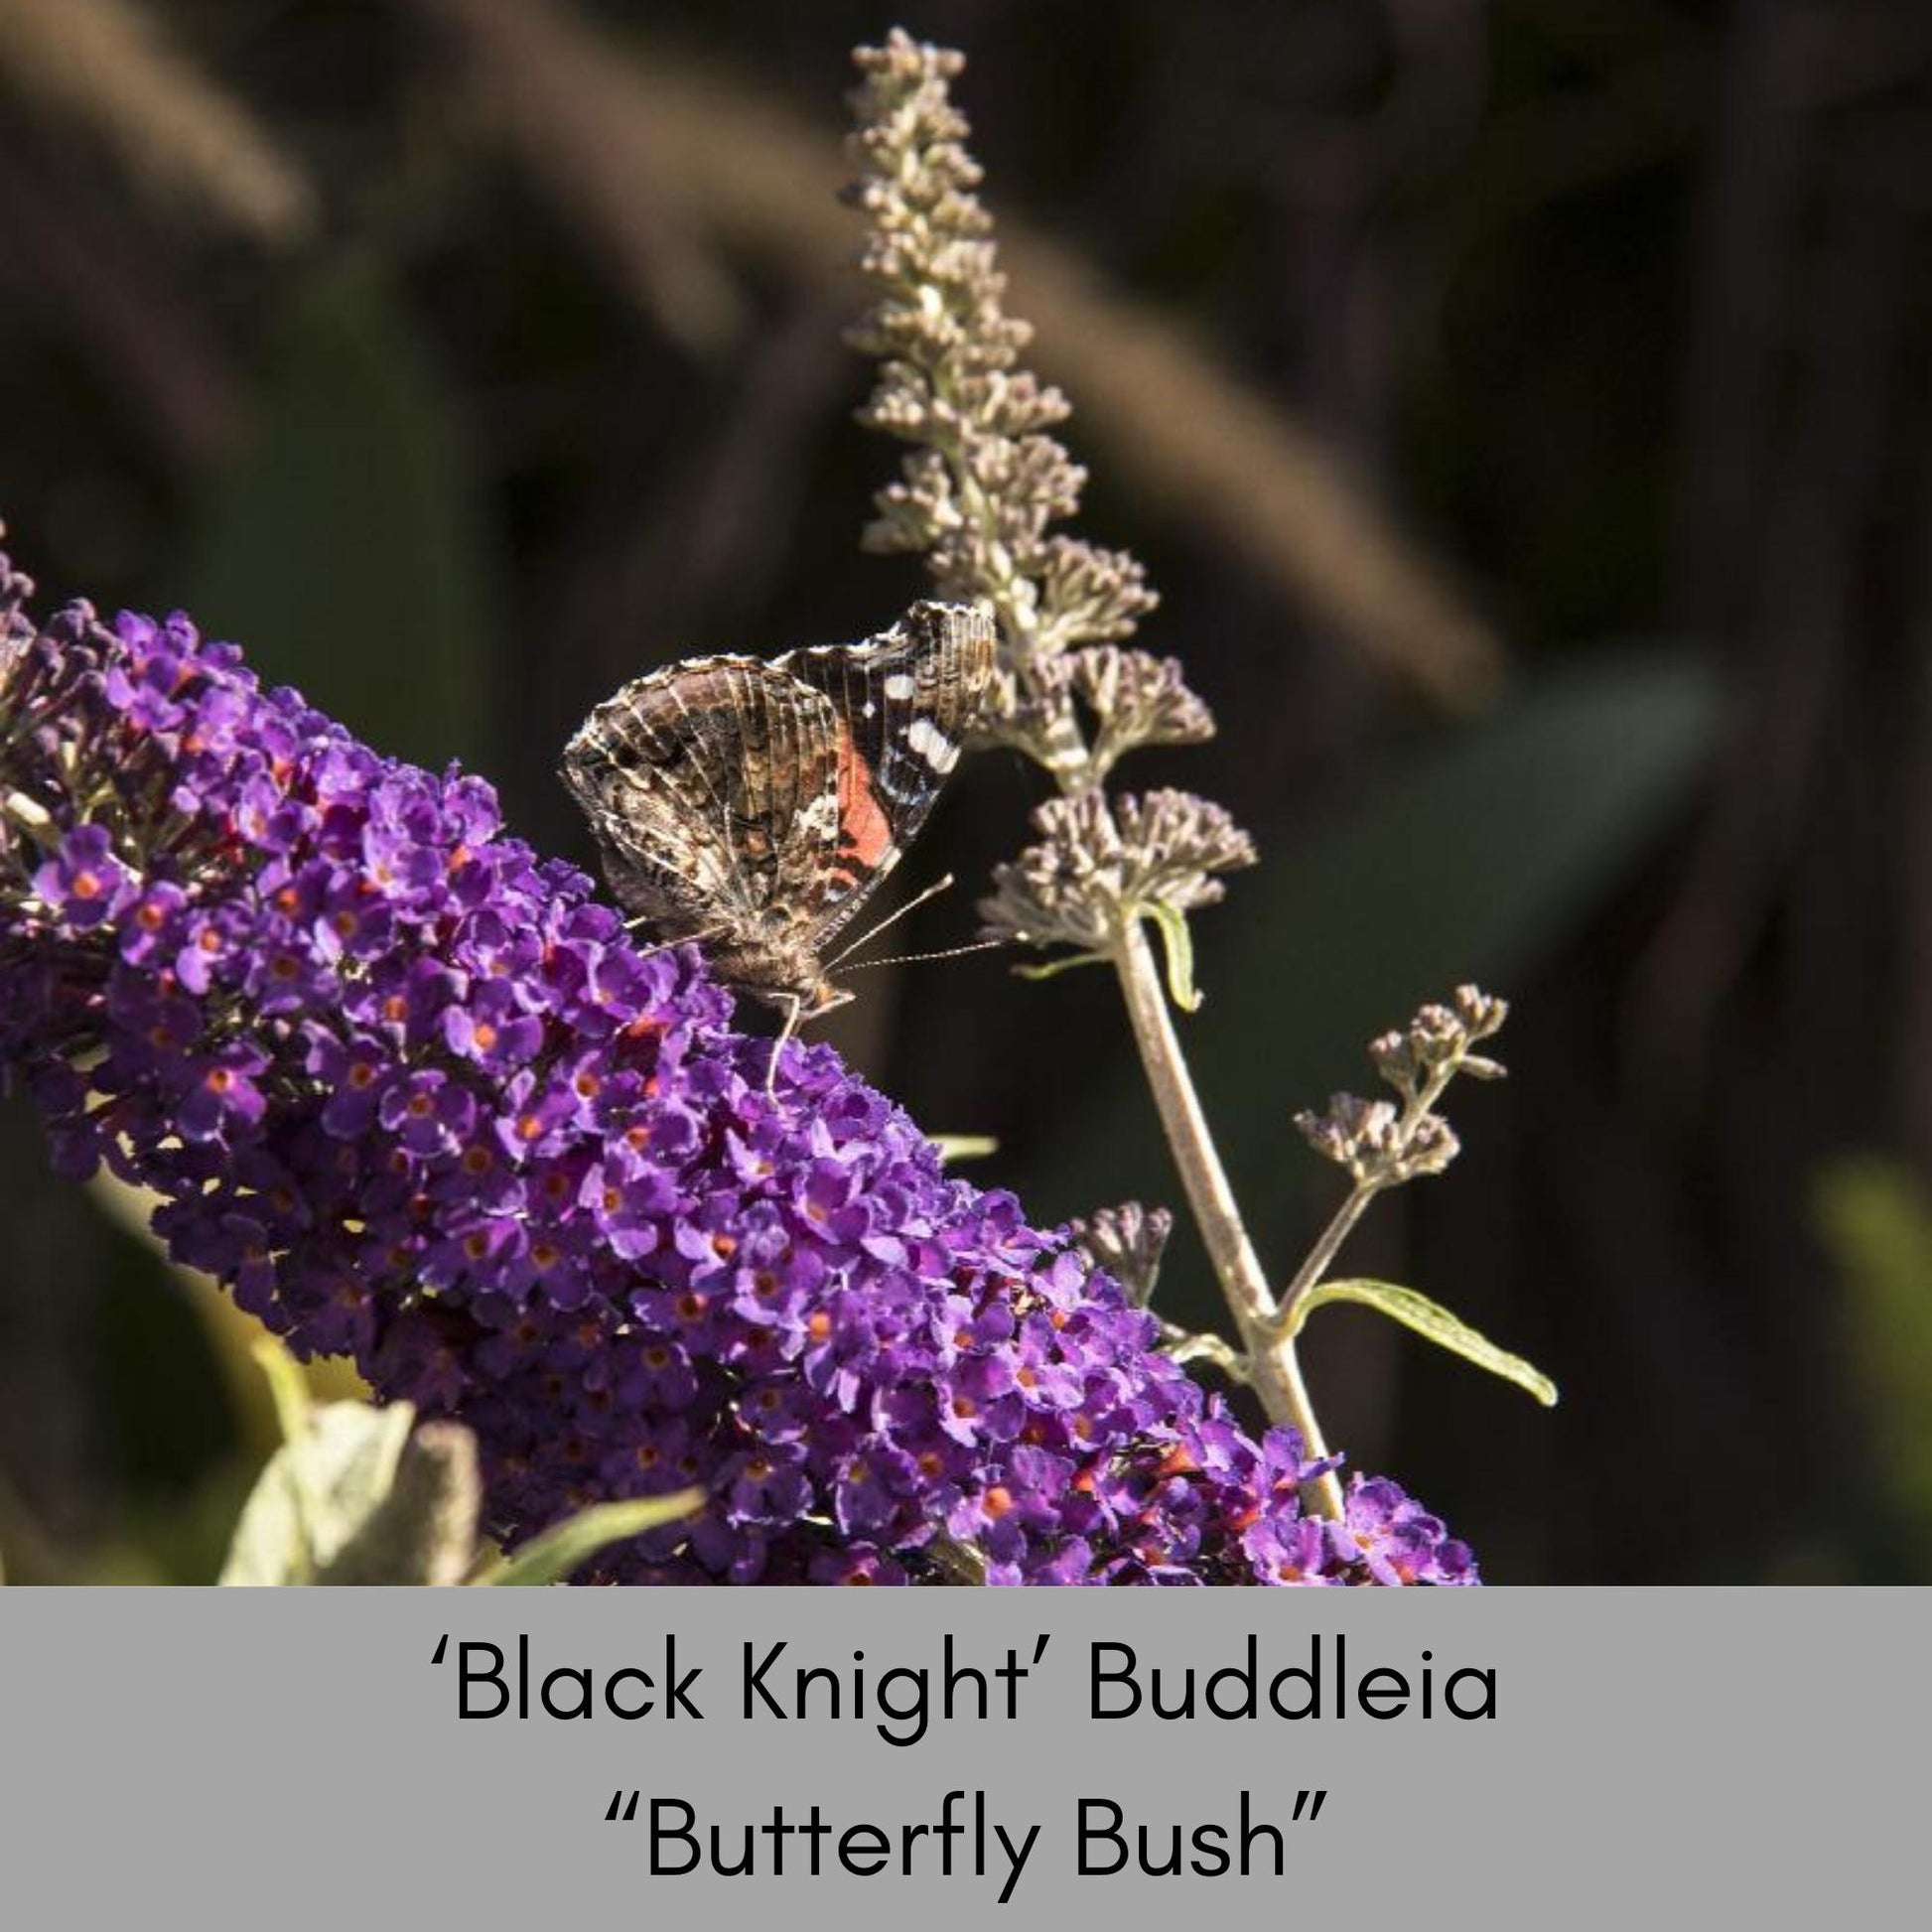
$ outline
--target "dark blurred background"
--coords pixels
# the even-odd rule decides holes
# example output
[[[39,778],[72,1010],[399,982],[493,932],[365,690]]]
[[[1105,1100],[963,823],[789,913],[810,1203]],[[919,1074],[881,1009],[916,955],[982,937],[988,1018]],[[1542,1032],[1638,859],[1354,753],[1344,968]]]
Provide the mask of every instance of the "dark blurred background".
[[[915,565],[861,557],[855,538],[897,452],[851,421],[869,372],[839,336],[859,306],[839,145],[849,47],[897,22],[968,52],[961,89],[1041,369],[1073,393],[1069,443],[1093,472],[1081,533],[1138,551],[1165,599],[1141,641],[1180,656],[1223,727],[1213,747],[1146,759],[1125,779],[1204,790],[1255,832],[1264,862],[1195,925],[1207,1005],[1182,1030],[1258,1240],[1285,1279],[1338,1192],[1289,1117],[1367,1075],[1362,1042],[1465,978],[1510,997],[1509,1083],[1452,1094],[1463,1159],[1376,1210],[1343,1269],[1413,1283],[1560,1380],[1555,1413],[1360,1311],[1316,1317],[1308,1370],[1331,1438],[1447,1514],[1496,1581],[1932,1579],[1932,8],[1614,0],[955,0],[576,4],[544,0],[0,0],[0,513],[44,599],[181,606],[391,752],[476,763],[535,844],[591,859],[552,766],[579,714],[627,675],[697,649],[775,649],[877,629],[921,588]],[[236,1326],[150,1255],[124,1201],[52,1183],[32,1119],[0,1109],[0,1548],[14,1577],[204,1577],[266,1435]],[[1030,987],[994,955],[877,973],[835,1036],[930,1129],[999,1139],[975,1172],[1049,1222],[1120,1197],[1176,1198],[1110,979],[1078,973]],[[964,769],[902,874],[970,882],[914,915],[908,947],[969,937],[976,883],[1023,841],[1033,775],[985,758]],[[1169,1255],[1161,1305],[1179,1320],[1214,1319],[1200,1250],[1183,1234]]]

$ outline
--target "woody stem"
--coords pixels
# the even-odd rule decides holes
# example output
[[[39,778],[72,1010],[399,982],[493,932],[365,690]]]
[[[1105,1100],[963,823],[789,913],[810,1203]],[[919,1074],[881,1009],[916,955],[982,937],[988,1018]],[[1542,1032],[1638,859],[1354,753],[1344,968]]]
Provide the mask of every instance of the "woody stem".
[[[1320,1460],[1327,1452],[1299,1364],[1294,1335],[1282,1332],[1261,1261],[1247,1233],[1173,1027],[1157,962],[1139,920],[1127,920],[1112,953],[1140,1055],[1189,1205],[1248,1353],[1250,1381],[1272,1422],[1292,1424],[1301,1434],[1307,1454]],[[1321,1513],[1338,1519],[1344,1506],[1340,1483],[1331,1471],[1313,1484]]]

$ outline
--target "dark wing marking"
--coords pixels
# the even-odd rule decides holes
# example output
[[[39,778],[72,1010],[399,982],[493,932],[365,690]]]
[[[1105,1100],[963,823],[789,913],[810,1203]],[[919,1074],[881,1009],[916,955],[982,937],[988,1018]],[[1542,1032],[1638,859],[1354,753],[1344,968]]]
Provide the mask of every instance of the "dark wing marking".
[[[594,826],[615,897],[669,938],[752,927],[767,907],[791,901],[799,844],[829,856],[837,839],[838,726],[831,705],[794,677],[759,659],[720,656],[677,665],[633,681],[594,711],[566,748],[561,774]]]
[[[995,661],[992,621],[969,607],[920,602],[889,630],[860,642],[793,650],[773,664],[825,695],[837,715],[842,734],[839,792],[840,834],[832,882],[820,894],[820,916],[811,940],[820,946],[847,921],[894,865],[924,822],[941,784],[956,763],[962,739],[984,699]]]

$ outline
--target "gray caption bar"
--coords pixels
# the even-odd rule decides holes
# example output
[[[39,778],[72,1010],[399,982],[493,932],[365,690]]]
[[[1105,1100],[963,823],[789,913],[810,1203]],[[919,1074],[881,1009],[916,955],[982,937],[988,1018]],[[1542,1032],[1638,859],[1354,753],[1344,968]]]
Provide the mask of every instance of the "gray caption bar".
[[[1635,1913],[1791,1923],[1914,1896],[1927,1591],[0,1591],[0,1857],[16,1923],[98,1924],[181,1899],[205,1925],[319,1926],[377,1898],[386,1918],[506,1926],[576,1906],[739,1924],[1034,1924],[1046,1912],[1101,1911],[1117,1926],[1167,1925],[1174,1911],[1337,1911],[1358,1925],[1447,1916],[1494,1927],[1626,1925]]]

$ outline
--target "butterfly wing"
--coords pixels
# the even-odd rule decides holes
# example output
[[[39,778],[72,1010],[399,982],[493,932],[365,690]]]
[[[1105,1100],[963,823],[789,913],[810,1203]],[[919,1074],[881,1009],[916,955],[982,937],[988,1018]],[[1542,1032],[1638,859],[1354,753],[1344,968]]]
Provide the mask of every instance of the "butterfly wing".
[[[748,657],[712,657],[679,664],[634,680],[594,710],[566,748],[561,775],[594,826],[614,896],[670,940],[711,934],[735,942],[757,933],[767,909],[797,903],[801,853],[829,855],[837,844],[840,732],[828,699],[774,665]]]
[[[962,739],[985,698],[994,665],[994,629],[990,620],[971,607],[920,602],[890,629],[864,641],[796,650],[773,664],[825,697],[836,720],[838,832],[833,850],[818,861],[828,869],[817,895],[818,916],[810,940],[820,946],[843,926],[897,861],[926,818],[944,779],[957,763]]]

